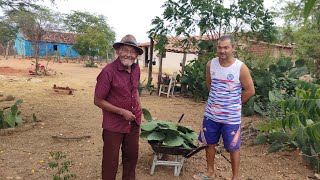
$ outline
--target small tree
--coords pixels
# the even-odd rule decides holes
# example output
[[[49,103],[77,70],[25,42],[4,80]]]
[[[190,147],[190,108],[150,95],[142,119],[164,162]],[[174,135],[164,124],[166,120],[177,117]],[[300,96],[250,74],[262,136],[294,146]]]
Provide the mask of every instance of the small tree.
[[[8,59],[8,57],[10,45],[14,40],[16,38],[17,28],[12,25],[8,20],[9,19],[4,19],[0,20],[0,43],[3,48],[4,53],[3,54],[6,59]]]
[[[67,30],[71,32],[82,34],[76,38],[76,42],[73,48],[82,56],[89,56],[92,64],[95,57],[100,56],[105,56],[110,51],[115,40],[115,33],[109,25],[107,24],[106,17],[102,15],[92,14],[88,12],[74,11],[70,14],[66,14],[63,21]]]
[[[76,41],[73,47],[81,56],[89,56],[92,65],[94,62],[94,58],[98,56],[102,56],[106,54],[108,50],[109,50],[113,47],[111,45],[114,41],[112,32],[108,37],[109,32],[105,32],[101,27],[88,27],[86,32],[76,37]]]
[[[25,35],[30,38],[33,46],[34,57],[36,60],[35,72],[37,75],[39,68],[38,62],[39,60],[39,55],[38,57],[39,49],[39,42],[41,42],[41,38],[45,33],[45,31],[53,30],[56,26],[56,22],[54,18],[53,12],[52,12],[48,9],[42,7],[35,10],[30,11],[20,10],[12,10],[7,12],[7,14],[24,35]]]

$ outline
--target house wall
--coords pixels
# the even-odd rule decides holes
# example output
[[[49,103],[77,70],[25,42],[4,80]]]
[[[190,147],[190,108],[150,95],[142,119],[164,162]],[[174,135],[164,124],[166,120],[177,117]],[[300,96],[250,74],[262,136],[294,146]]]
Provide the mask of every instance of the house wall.
[[[178,72],[182,70],[181,69],[180,63],[182,63],[183,57],[183,53],[166,52],[166,54],[165,58],[162,58],[162,73],[166,73],[171,74],[174,72]],[[153,61],[157,62],[156,63],[156,65],[153,65],[153,67],[152,71],[154,72],[158,72],[159,70],[159,62],[158,51],[154,51],[153,54]],[[145,63],[145,49],[143,48],[144,49],[144,53],[138,57],[139,63],[141,68],[143,68],[148,69],[148,68]],[[198,57],[194,54],[187,54],[186,61],[187,59],[186,64],[187,64],[192,60]],[[149,53],[150,51],[150,47],[148,51]],[[150,58],[150,52],[148,57]]]
[[[267,55],[269,55],[273,57],[278,57],[282,55],[288,57],[293,57],[294,55],[293,48],[291,47],[280,46],[264,43],[253,43],[249,45],[244,45],[244,44],[241,46],[248,48],[249,52],[250,52],[259,57]]]
[[[72,48],[72,44],[56,43],[50,43],[40,42],[39,45],[39,56],[51,56],[55,55],[54,48],[55,44],[57,47],[57,49],[60,57],[78,57],[78,53]],[[15,46],[18,55],[21,56],[26,56],[30,57],[33,56],[34,52],[34,47],[32,43],[32,42],[24,40],[24,39],[21,33],[18,33],[17,37],[15,41]]]
[[[19,33],[18,32],[17,37],[15,41],[14,48],[15,48],[18,55],[21,56],[26,56],[25,47],[25,39],[24,41],[23,37],[21,33]]]
[[[72,48],[72,44],[56,43],[41,43],[43,42],[39,43],[39,55],[41,56],[45,56],[47,55],[46,51],[47,53],[48,51],[48,55],[53,55],[55,54],[54,49],[54,47],[56,44],[58,52],[60,57],[77,57],[78,55],[78,53]]]

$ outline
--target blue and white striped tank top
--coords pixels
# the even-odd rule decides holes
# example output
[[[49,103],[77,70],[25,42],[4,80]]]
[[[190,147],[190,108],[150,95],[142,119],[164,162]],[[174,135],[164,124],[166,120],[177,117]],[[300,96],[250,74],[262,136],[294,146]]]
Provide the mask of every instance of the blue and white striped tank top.
[[[242,90],[242,86],[239,79],[240,75],[240,69],[243,63],[237,59],[231,66],[227,67],[222,67],[219,62],[218,58],[214,58],[211,62],[210,66],[211,82],[211,86],[209,95],[205,111],[204,116],[214,121],[227,124],[241,124],[241,111],[242,103],[241,98]]]

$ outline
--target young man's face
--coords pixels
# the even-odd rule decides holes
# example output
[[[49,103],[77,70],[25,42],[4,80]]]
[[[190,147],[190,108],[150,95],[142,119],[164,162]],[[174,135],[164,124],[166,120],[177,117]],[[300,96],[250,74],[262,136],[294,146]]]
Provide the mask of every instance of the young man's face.
[[[218,41],[218,43],[217,50],[219,59],[223,60],[227,60],[233,56],[233,53],[235,49],[235,47],[236,46],[232,45],[231,40],[227,39],[223,41]]]
[[[120,46],[118,50],[116,51],[119,58],[122,64],[126,67],[130,67],[134,62],[138,55],[138,54],[135,48],[130,46],[125,45],[121,45],[123,46]]]

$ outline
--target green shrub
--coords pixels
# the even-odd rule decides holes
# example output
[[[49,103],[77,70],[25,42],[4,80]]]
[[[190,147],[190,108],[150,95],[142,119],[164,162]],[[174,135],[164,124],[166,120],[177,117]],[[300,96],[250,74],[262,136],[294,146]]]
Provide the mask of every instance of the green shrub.
[[[314,169],[318,172],[320,171],[320,86],[318,85],[302,81],[295,81],[296,89],[295,93],[293,97],[280,100],[279,103],[284,113],[278,117],[274,118],[268,123],[263,123],[259,125],[260,133],[266,133],[266,135],[260,134],[254,143],[259,144],[267,142],[271,144],[268,149],[268,152],[274,152],[287,149],[292,147],[297,148],[301,151],[302,156],[310,165]]]
[[[23,123],[21,116],[21,112],[18,109],[18,105],[20,105],[23,101],[20,99],[19,98],[12,106],[8,108],[0,109],[0,129],[8,128],[12,128],[17,126],[21,126]]]
[[[98,67],[97,63],[91,62],[86,62],[85,65],[85,67],[90,67],[97,68]]]

